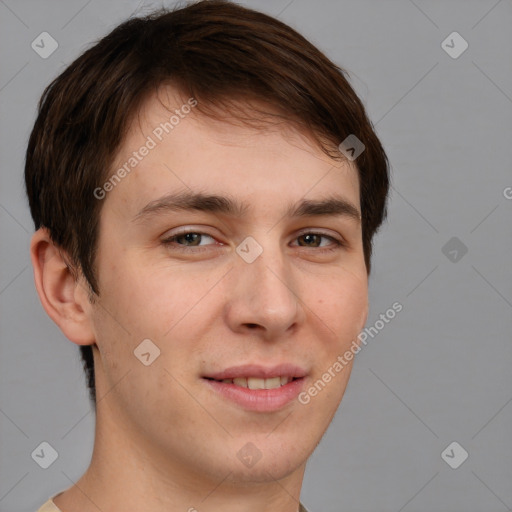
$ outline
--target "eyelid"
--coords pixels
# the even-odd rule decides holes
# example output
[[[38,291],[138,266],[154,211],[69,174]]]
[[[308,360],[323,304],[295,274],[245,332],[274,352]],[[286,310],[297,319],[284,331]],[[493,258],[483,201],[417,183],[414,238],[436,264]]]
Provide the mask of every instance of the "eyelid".
[[[329,238],[342,245],[346,245],[347,243],[343,237],[337,232],[330,231],[326,231],[320,228],[305,228],[300,230],[295,234],[295,238],[299,237],[305,234],[311,234],[320,235]]]
[[[209,236],[213,238],[217,236],[207,231],[205,231],[206,227],[192,226],[188,226],[190,227],[176,228],[176,231],[169,230],[165,232],[164,239],[172,238],[178,236],[185,235],[189,233],[195,233]]]
[[[167,235],[161,240],[163,244],[171,245],[175,238],[189,234],[198,234],[202,236],[207,236],[217,241],[214,235],[200,229],[187,228],[183,228],[183,229],[172,233]],[[186,249],[204,250],[206,247],[216,245],[214,244],[208,244],[205,246],[189,246],[181,244],[174,245],[179,249]],[[225,245],[221,241],[220,244]]]

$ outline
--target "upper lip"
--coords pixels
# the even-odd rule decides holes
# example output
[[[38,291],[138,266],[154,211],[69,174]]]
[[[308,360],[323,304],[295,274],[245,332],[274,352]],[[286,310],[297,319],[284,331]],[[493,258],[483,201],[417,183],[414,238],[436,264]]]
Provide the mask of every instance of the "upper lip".
[[[291,378],[301,378],[306,376],[307,372],[297,365],[285,363],[274,366],[264,366],[256,364],[249,364],[230,367],[219,372],[209,373],[203,377],[218,380],[231,379],[245,377],[261,378],[265,379],[278,376],[285,376]]]

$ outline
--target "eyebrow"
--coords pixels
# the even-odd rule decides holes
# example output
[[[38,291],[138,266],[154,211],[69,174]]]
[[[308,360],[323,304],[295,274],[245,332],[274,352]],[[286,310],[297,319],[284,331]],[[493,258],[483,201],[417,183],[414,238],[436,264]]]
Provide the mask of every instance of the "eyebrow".
[[[237,201],[227,196],[212,194],[207,194],[200,192],[185,191],[165,195],[150,202],[139,211],[132,220],[136,222],[141,222],[157,215],[173,211],[198,211],[225,214],[234,217],[243,217],[250,209],[248,204]],[[336,195],[332,195],[326,198],[313,200],[305,199],[296,204],[289,204],[283,216],[290,218],[295,218],[311,216],[344,216],[360,222],[362,218],[357,207],[343,197]]]

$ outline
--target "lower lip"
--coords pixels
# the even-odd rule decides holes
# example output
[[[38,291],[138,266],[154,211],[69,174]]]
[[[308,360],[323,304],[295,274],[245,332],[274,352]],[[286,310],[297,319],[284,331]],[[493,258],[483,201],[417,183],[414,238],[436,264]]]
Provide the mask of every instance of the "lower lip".
[[[303,388],[304,378],[298,378],[276,389],[262,389],[254,390],[228,383],[207,379],[203,379],[213,390],[242,407],[248,410],[260,412],[269,412],[276,411],[282,408],[297,397]]]

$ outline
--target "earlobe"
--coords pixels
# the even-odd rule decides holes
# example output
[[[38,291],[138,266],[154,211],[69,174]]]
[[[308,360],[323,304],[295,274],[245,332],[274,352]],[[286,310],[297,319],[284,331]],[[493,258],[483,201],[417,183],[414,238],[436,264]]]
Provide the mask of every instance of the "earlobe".
[[[35,285],[43,307],[47,313],[60,328],[67,338],[79,345],[89,345],[95,342],[88,298],[88,291],[81,282],[72,275],[65,258],[65,253],[56,246],[50,238],[46,228],[39,228],[32,237],[30,251],[34,274]]]

